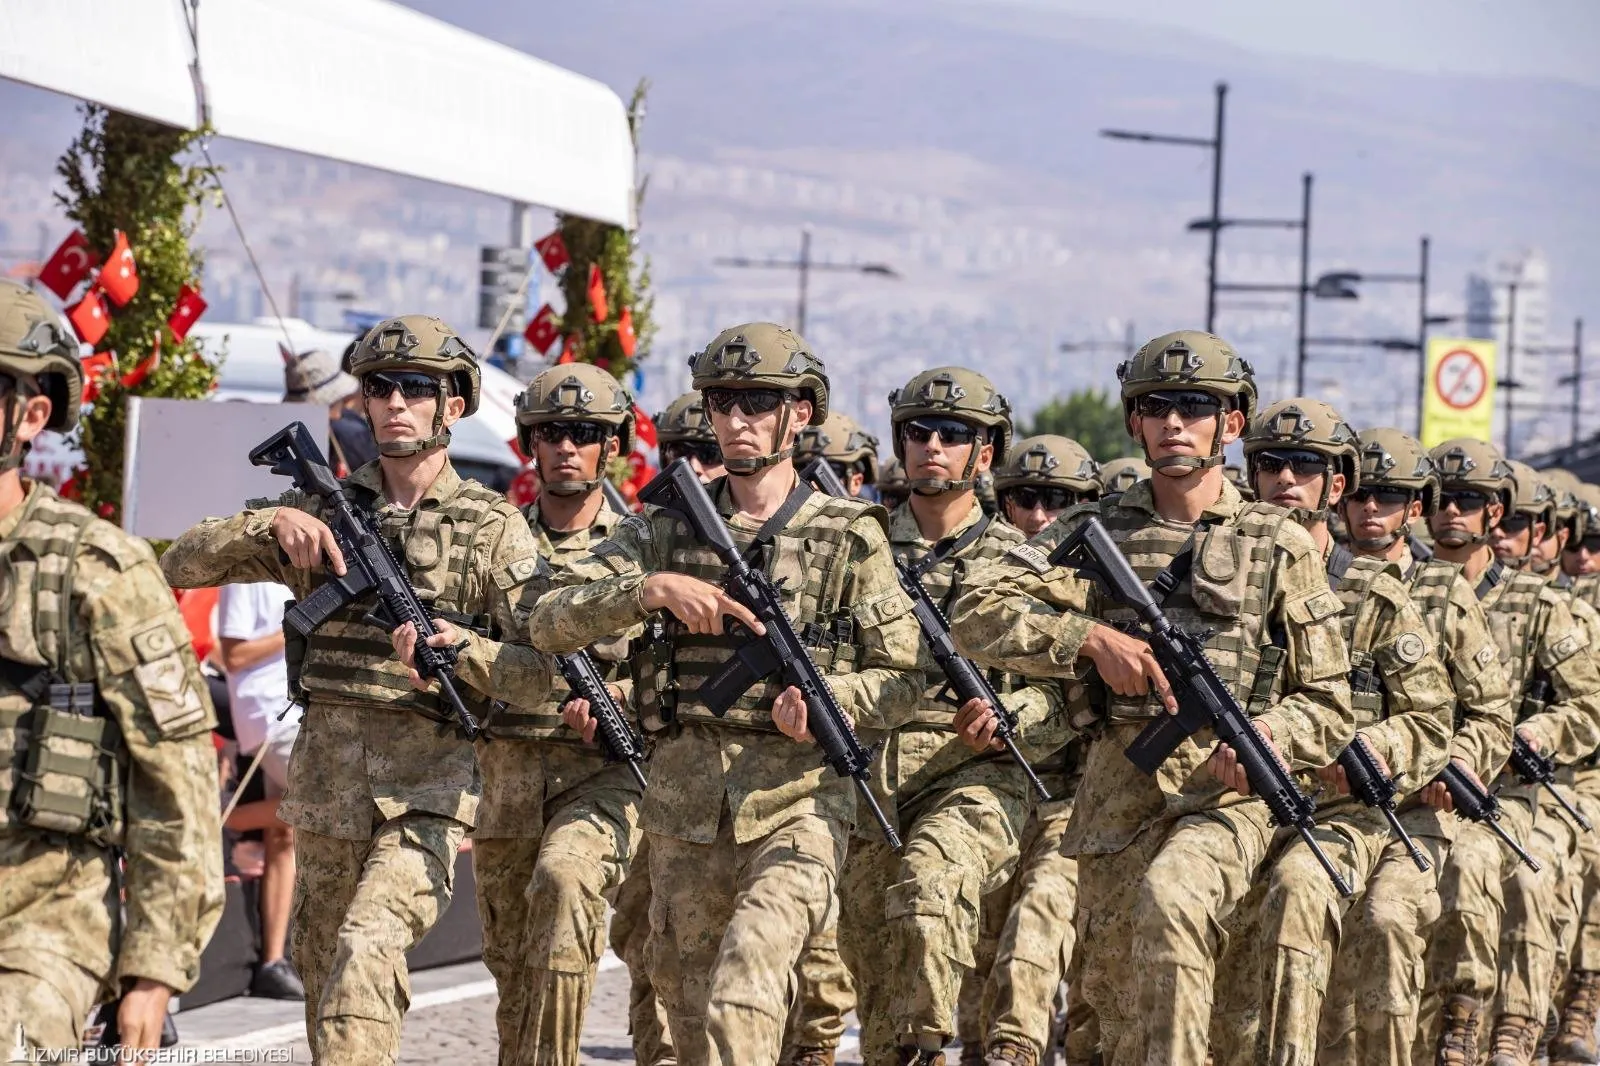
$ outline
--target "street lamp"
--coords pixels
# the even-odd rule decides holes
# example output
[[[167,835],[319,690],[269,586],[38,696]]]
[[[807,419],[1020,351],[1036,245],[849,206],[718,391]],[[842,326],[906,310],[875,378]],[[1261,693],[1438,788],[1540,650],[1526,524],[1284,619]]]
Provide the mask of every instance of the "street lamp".
[[[747,269],[773,269],[796,270],[799,275],[799,288],[796,331],[803,335],[806,327],[809,274],[813,271],[846,272],[895,279],[901,277],[891,266],[881,263],[851,264],[826,262],[816,263],[811,260],[811,227],[802,228],[799,258],[791,260],[771,259],[757,260],[746,257],[721,258],[714,260],[715,265]]]
[[[1100,136],[1110,139],[1132,141],[1140,143],[1175,145],[1204,148],[1212,153],[1212,173],[1210,222],[1221,223],[1221,192],[1223,168],[1225,105],[1228,88],[1226,82],[1218,82],[1215,87],[1215,115],[1213,136],[1209,138],[1163,134],[1115,129],[1100,129]],[[1218,246],[1221,224],[1208,227],[1209,237],[1206,330],[1213,333],[1216,312]]]

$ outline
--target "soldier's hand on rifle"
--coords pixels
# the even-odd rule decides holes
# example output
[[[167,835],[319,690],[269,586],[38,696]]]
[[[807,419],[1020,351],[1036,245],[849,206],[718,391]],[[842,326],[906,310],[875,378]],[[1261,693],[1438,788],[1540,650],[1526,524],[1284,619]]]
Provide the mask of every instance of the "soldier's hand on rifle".
[[[417,634],[416,626],[409,622],[392,631],[390,637],[397,656],[410,672],[409,681],[415,689],[426,692],[431,683],[418,672],[415,661]],[[453,625],[441,619],[433,619],[435,634],[427,638],[428,646],[436,648],[448,647],[460,643],[461,637]]]
[[[1235,752],[1228,744],[1218,743],[1214,749],[1208,761],[1209,772],[1227,787],[1245,796],[1252,795],[1251,790],[1245,769],[1239,762]],[[1272,740],[1272,733],[1270,727],[1258,721],[1256,725],[1276,753],[1276,747]]]
[[[580,734],[586,744],[594,744],[598,725],[598,720],[591,716],[589,700],[579,697],[575,697],[564,704],[561,709],[563,720],[568,727]],[[606,685],[613,700],[620,706],[623,699],[621,690],[613,685]]]
[[[682,622],[693,635],[721,635],[724,631],[724,616],[730,616],[757,635],[764,635],[765,628],[751,611],[717,586],[688,575],[659,571],[646,577],[643,588],[643,602],[647,610],[666,609]]]
[[[1433,781],[1423,788],[1420,793],[1424,802],[1436,809],[1446,812],[1453,812],[1455,808],[1454,800],[1446,785],[1439,781]],[[1464,776],[1468,778],[1478,789],[1487,792],[1488,790],[1468,764],[1460,758],[1452,758],[1452,762]]]
[[[976,697],[967,701],[959,710],[954,721],[954,728],[968,748],[979,753],[991,750],[1004,750],[1004,744],[995,736],[1000,720],[986,700]]]
[[[1147,694],[1153,684],[1169,714],[1178,714],[1178,704],[1150,646],[1145,642],[1102,624],[1097,624],[1090,631],[1079,654],[1092,660],[1104,683],[1120,696],[1141,696]]]
[[[280,507],[272,519],[269,529],[291,564],[296,568],[310,570],[326,559],[329,567],[335,575],[342,576],[346,574],[346,566],[332,531],[323,521],[309,514],[291,507]]]
[[[1527,745],[1533,752],[1537,753],[1541,751],[1541,743],[1534,735],[1522,729],[1518,729],[1517,734]]]
[[[805,742],[813,739],[808,727],[808,710],[802,692],[798,687],[792,685],[785,688],[775,699],[771,713],[774,723],[781,733],[796,741]]]
[[[1348,778],[1344,768],[1336,762],[1316,770],[1317,775],[1324,785],[1334,789],[1338,795],[1347,796],[1351,794]],[[1368,748],[1378,769],[1386,777],[1392,776],[1382,755],[1368,744]]]

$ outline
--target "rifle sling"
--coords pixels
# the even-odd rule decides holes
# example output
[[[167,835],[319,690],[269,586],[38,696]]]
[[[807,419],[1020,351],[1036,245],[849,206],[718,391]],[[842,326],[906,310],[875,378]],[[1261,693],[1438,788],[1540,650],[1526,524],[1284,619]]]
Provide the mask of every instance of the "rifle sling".
[[[762,524],[749,547],[743,553],[746,563],[756,569],[764,569],[762,555],[778,534],[782,532],[814,492],[811,485],[800,479],[779,509]]]

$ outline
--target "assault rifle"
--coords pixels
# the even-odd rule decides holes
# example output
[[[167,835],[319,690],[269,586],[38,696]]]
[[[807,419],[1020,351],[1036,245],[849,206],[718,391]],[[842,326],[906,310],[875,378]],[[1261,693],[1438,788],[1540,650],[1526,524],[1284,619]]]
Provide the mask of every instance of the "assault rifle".
[[[907,566],[897,562],[896,568],[900,584],[912,601],[914,615],[935,661],[945,674],[948,687],[958,707],[975,698],[984,700],[994,712],[997,725],[995,734],[1018,765],[1041,800],[1048,802],[1052,797],[1016,744],[1017,720],[994,690],[987,676],[956,649],[947,620],[918,578]],[[801,477],[829,495],[845,498],[850,494],[833,468],[825,459],[818,457],[801,472]]]
[[[634,513],[633,509],[627,502],[625,498],[615,484],[609,477],[602,476],[600,486],[605,499],[610,509],[621,515],[626,515]]]
[[[1445,785],[1453,801],[1457,815],[1464,819],[1487,827],[1533,872],[1541,871],[1541,864],[1510,836],[1500,824],[1502,808],[1495,794],[1478,786],[1452,759],[1434,780]]]
[[[376,592],[376,604],[362,620],[389,633],[410,621],[418,633],[414,654],[418,674],[437,681],[442,695],[467,739],[475,739],[482,728],[464,704],[453,682],[457,649],[431,647],[426,640],[437,633],[425,605],[418,599],[405,571],[368,516],[351,503],[303,422],[295,422],[249,452],[252,465],[269,467],[274,474],[291,477],[297,489],[323,499],[323,519],[332,531],[348,569],[344,577],[334,576],[285,612],[285,628],[306,639],[338,611]]]
[[[1555,787],[1556,777],[1556,766],[1554,758],[1534,750],[1514,729],[1513,744],[1508,765],[1524,784],[1536,784],[1544,788],[1556,801],[1574,824],[1586,831],[1592,831],[1594,827],[1591,821],[1580,811]]]
[[[1048,558],[1053,565],[1070,567],[1099,583],[1115,601],[1134,610],[1144,628],[1137,634],[1147,640],[1180,708],[1176,715],[1163,714],[1143,729],[1124,753],[1144,773],[1153,775],[1166,758],[1195,731],[1211,728],[1217,740],[1230,746],[1245,772],[1251,791],[1265,801],[1276,825],[1295,828],[1342,896],[1353,892],[1313,836],[1315,803],[1297,787],[1290,771],[1235,698],[1206,655],[1202,637],[1179,630],[1170,621],[1098,519],[1090,518],[1058,545]]]
[[[555,655],[556,662],[574,697],[588,700],[591,715],[597,723],[596,734],[609,760],[626,762],[641,789],[648,787],[643,768],[644,752],[642,742],[628,724],[592,658],[583,650],[574,653]]]
[[[1396,816],[1396,798],[1400,793],[1395,783],[1401,775],[1390,777],[1383,772],[1367,740],[1358,733],[1338,758],[1338,765],[1344,769],[1351,793],[1365,805],[1380,810],[1395,836],[1401,841],[1418,869],[1426,873],[1430,868],[1430,862]]]
[[[766,629],[763,636],[750,635],[724,666],[700,687],[695,696],[721,717],[751,686],[775,673],[801,691],[807,709],[808,727],[824,754],[824,760],[839,776],[852,778],[860,797],[891,847],[898,851],[902,842],[869,788],[869,766],[873,752],[861,746],[853,728],[783,608],[781,594],[766,574],[750,565],[739,552],[726,525],[687,459],[679,458],[655,477],[638,495],[643,502],[675,513],[699,543],[709,547],[728,570],[722,585],[727,594],[750,610]],[[730,630],[743,628],[730,622]]]

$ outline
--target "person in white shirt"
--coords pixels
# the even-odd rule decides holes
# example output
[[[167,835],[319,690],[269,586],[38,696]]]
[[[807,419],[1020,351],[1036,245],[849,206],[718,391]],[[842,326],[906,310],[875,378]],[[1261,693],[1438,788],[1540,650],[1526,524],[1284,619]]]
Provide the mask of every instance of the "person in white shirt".
[[[221,663],[226,673],[241,773],[260,753],[260,772],[268,799],[282,797],[287,787],[290,754],[299,729],[300,708],[290,703],[282,626],[286,602],[293,597],[289,589],[279,583],[227,584],[220,590],[217,627]],[[253,995],[282,999],[304,999],[304,987],[284,953],[295,875],[293,829],[274,818],[262,828],[265,861],[260,883],[261,957],[250,989]]]

